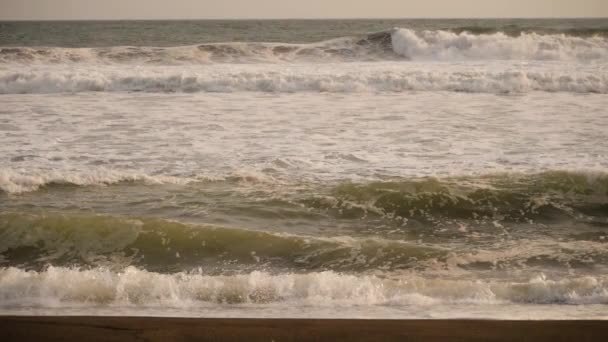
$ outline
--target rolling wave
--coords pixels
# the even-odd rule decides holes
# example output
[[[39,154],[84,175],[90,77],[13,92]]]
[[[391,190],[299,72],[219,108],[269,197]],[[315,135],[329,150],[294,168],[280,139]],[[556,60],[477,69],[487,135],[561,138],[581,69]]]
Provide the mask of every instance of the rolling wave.
[[[417,260],[436,257],[444,253],[441,249],[410,242],[377,238],[325,237],[304,236],[208,226],[192,226],[166,220],[138,219],[91,215],[5,213],[0,215],[0,265],[9,265],[30,268],[42,268],[47,265],[63,265],[123,267],[129,265],[137,265],[149,270],[164,272],[183,270],[203,266],[210,272],[223,272],[265,268],[304,270],[340,270],[357,271],[379,268],[409,268],[415,266]]]
[[[564,218],[608,218],[608,176],[602,173],[584,173],[560,171],[550,171],[544,173],[528,175],[508,174],[490,175],[474,178],[400,180],[385,182],[357,183],[343,183],[332,189],[330,196],[313,197],[302,201],[309,206],[330,211],[337,209],[344,215],[354,217],[363,217],[376,213],[380,213],[421,222],[436,222],[448,219],[473,219],[479,222],[484,220],[519,221],[539,220],[558,221]]]
[[[486,271],[498,269],[511,271],[533,269],[542,267],[585,270],[603,265],[608,259],[605,240],[591,241],[587,239],[566,241],[524,238],[501,243],[501,247],[477,244],[474,253],[468,243],[466,248],[460,249],[455,245],[383,238],[375,236],[310,236],[201,225],[189,225],[167,220],[76,214],[7,212],[0,215],[0,266],[37,270],[43,270],[50,265],[61,267],[102,267],[114,270],[134,266],[150,271],[168,273],[202,268],[208,275],[224,275],[258,270],[300,272],[320,271],[353,272],[412,270]],[[460,234],[473,239],[476,234]],[[454,243],[456,237],[452,234],[450,240]],[[490,233],[497,235],[495,227]]]
[[[605,36],[594,34],[587,34],[576,36],[561,34],[542,34],[521,32],[516,35],[512,32],[490,31],[484,32],[466,27],[454,30],[437,30],[417,31],[405,28],[399,28],[367,35],[338,38],[322,42],[309,44],[275,43],[215,43],[167,48],[159,47],[62,48],[58,47],[5,47],[0,49],[0,63],[107,63],[170,64],[248,63],[311,62],[325,62],[391,60],[557,60],[581,61],[604,60],[608,57],[608,41]]]
[[[232,173],[225,176],[207,177],[201,176],[186,178],[99,169],[72,173],[47,172],[26,174],[5,170],[0,175],[0,189],[13,195],[40,190],[51,191],[57,186],[104,186],[112,184],[132,187],[131,192],[148,191],[151,184],[160,186],[170,185],[174,191],[189,196],[204,196],[200,191],[214,192],[245,191],[244,185],[251,191],[262,191],[267,197],[253,198],[251,205],[260,200],[269,200],[267,210],[279,209],[286,206],[298,210],[311,210],[343,219],[360,219],[368,217],[392,217],[424,224],[431,224],[452,220],[474,220],[478,223],[498,220],[508,222],[527,222],[531,220],[542,222],[551,222],[574,219],[586,222],[599,222],[608,218],[608,174],[598,171],[548,171],[536,174],[504,173],[465,177],[431,178],[399,178],[389,181],[311,183],[303,182],[290,183],[281,181],[264,174]],[[241,205],[247,204],[235,201],[235,215],[243,214]],[[61,191],[76,191],[65,189]]]

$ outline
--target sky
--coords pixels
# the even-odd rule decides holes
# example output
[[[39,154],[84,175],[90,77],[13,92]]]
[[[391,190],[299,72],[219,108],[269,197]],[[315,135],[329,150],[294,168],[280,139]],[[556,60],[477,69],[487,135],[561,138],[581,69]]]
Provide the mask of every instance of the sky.
[[[195,19],[218,18],[385,18],[415,18],[500,17],[608,17],[608,0],[0,0],[0,20],[113,19]]]

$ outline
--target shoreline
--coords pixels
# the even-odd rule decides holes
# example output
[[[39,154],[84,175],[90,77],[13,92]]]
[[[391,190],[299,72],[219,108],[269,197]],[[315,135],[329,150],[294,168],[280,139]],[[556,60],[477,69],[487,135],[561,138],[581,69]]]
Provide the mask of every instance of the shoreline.
[[[608,341],[608,320],[487,320],[465,319],[444,320],[354,319],[268,319],[208,318],[135,317],[86,316],[0,316],[0,329],[3,341],[115,341],[190,341],[323,341],[506,341]]]

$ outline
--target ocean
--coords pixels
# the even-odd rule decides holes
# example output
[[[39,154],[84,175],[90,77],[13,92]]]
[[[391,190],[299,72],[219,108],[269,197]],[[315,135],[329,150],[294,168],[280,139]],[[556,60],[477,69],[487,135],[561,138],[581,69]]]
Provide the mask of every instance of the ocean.
[[[106,315],[226,317],[586,319],[608,319],[608,19],[428,19],[422,20],[348,20],[0,22],[0,315]]]

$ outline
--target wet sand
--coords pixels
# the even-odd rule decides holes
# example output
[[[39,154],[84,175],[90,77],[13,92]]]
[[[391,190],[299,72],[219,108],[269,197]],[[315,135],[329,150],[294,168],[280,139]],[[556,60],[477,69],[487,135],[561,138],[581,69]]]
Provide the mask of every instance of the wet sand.
[[[509,321],[487,320],[380,320],[322,319],[225,319],[191,318],[126,317],[5,316],[0,318],[1,341],[183,341],[448,341],[608,341],[608,321]]]

